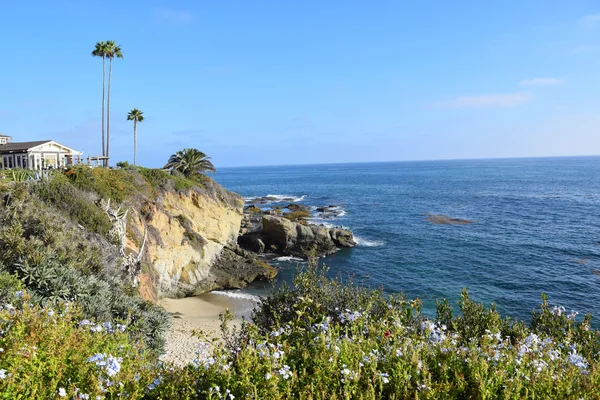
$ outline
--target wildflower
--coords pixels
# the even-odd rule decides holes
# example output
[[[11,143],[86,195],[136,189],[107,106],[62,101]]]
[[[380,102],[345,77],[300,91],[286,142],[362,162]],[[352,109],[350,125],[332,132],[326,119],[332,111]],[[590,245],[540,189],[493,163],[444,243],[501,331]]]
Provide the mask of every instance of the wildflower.
[[[291,373],[290,368],[288,365],[284,365],[278,372],[283,378],[287,380],[289,378],[290,378],[292,374]]]
[[[579,313],[575,311],[572,310],[570,314],[566,317],[569,319],[572,320],[576,319],[575,318]]]
[[[154,380],[148,387],[149,390],[152,390],[158,386],[161,382],[159,378],[155,378]]]
[[[66,393],[65,389],[61,387],[62,388],[59,388],[58,392],[58,396],[62,397],[66,397],[67,394]]]
[[[52,317],[55,313],[51,308],[47,313],[49,317]]]
[[[105,370],[108,376],[112,377],[116,376],[119,372],[121,367],[121,358],[116,358],[111,355],[107,355],[100,353],[98,353],[88,359],[88,362],[92,362],[96,364],[100,368]]]
[[[18,290],[20,291],[15,292],[14,296],[18,299],[22,298],[24,295],[24,291],[22,290]]]
[[[558,306],[554,306],[552,310],[552,314],[556,316],[560,316],[565,312],[565,308],[561,306],[557,307]]]
[[[268,372],[265,376],[265,379],[268,380],[273,376],[269,373]]]
[[[576,350],[572,350],[572,351],[569,355],[569,360],[570,362],[581,370],[584,371],[588,368],[588,364],[585,358],[577,353]]]
[[[5,379],[7,376],[6,372],[8,372],[4,369],[0,369],[0,379]]]
[[[389,374],[385,373],[378,373],[378,375],[381,379],[384,384],[390,383],[389,382]]]

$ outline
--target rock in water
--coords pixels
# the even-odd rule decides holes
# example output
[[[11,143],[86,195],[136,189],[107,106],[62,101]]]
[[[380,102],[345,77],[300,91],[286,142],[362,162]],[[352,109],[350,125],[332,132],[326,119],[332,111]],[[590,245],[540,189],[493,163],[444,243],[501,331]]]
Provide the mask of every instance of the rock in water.
[[[356,245],[351,231],[339,228],[328,228],[322,225],[309,225],[291,221],[285,218],[274,216],[263,216],[262,223],[262,232],[258,235],[252,238],[241,237],[239,241],[241,245],[247,248],[256,247],[258,240],[264,243],[265,247],[284,255],[290,255],[305,258],[312,256],[323,256],[334,253],[340,247],[352,247]]]

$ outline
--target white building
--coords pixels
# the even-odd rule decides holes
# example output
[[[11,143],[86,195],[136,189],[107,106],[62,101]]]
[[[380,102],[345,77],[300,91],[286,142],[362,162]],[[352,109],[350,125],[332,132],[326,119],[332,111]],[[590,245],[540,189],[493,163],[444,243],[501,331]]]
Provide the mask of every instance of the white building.
[[[58,168],[83,162],[81,158],[82,152],[74,150],[57,142],[51,140],[47,140],[27,142],[11,142],[12,138],[8,136],[0,134],[0,169],[22,168],[27,169],[35,169]]]

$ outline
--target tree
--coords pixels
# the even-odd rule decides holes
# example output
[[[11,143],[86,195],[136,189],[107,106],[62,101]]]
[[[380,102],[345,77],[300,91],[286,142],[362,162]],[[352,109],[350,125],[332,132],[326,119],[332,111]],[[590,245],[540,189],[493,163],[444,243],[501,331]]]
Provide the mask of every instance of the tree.
[[[105,156],[110,158],[110,103],[111,87],[112,67],[112,63],[114,58],[123,58],[121,47],[117,45],[115,41],[110,40],[106,42],[106,48],[105,57],[109,59],[109,72],[107,94],[107,118],[106,133],[107,139]],[[109,161],[107,159],[106,163]]]
[[[128,113],[127,120],[133,121],[134,131],[134,153],[133,164],[135,167],[136,163],[136,159],[137,141],[137,124],[138,122],[142,122],[144,119],[143,112],[135,108]]]
[[[180,172],[188,178],[196,178],[204,172],[208,171],[213,172],[217,172],[209,157],[199,150],[191,148],[186,148],[172,155],[164,167],[166,169],[175,170]]]
[[[106,77],[106,70],[105,65],[107,45],[105,41],[101,41],[96,43],[91,55],[95,57],[102,57],[103,73],[103,79],[102,102],[102,156],[104,156],[106,151],[105,138],[105,99]]]

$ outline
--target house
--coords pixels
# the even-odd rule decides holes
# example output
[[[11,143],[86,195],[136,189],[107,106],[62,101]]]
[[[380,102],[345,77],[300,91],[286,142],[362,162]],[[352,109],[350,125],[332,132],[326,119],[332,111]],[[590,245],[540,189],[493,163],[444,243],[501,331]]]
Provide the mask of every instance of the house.
[[[70,165],[81,163],[82,152],[70,148],[52,140],[48,140],[25,142],[11,142],[12,138],[8,136],[0,134],[0,169],[20,168],[29,169],[37,169],[58,168]]]

